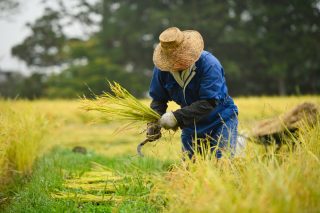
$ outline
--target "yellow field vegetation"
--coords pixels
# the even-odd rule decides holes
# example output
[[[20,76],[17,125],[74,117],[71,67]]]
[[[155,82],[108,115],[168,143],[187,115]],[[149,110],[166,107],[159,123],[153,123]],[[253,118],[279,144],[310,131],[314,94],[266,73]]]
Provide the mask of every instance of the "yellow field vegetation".
[[[156,158],[160,160],[172,160],[177,162],[170,171],[151,175],[153,186],[150,200],[164,198],[164,211],[173,212],[313,212],[320,207],[319,201],[320,197],[320,119],[314,127],[306,126],[302,127],[296,139],[289,135],[284,144],[296,144],[294,149],[289,146],[285,146],[279,152],[275,152],[275,146],[271,146],[266,150],[264,146],[253,143],[248,143],[244,156],[230,160],[226,158],[219,161],[215,159],[199,159],[193,164],[181,163],[181,155],[180,132],[168,133],[157,142],[145,145],[143,151],[146,156]],[[122,130],[123,123],[116,121],[104,121],[100,113],[86,112],[80,109],[81,105],[80,101],[49,100],[31,101],[0,101],[0,176],[16,172],[28,174],[31,170],[33,161],[45,149],[57,145],[71,150],[75,146],[81,146],[105,156],[114,158],[123,155],[138,158],[136,151],[136,145],[145,138],[144,125]],[[320,105],[320,96],[303,96],[299,97],[246,97],[236,98],[235,101],[239,108],[239,132],[249,132],[257,121],[279,115],[289,110],[296,105],[306,101]],[[170,103],[169,110],[177,108],[176,104]],[[147,105],[150,100],[143,100]]]
[[[0,172],[1,182],[5,183],[11,175],[17,174],[21,174],[23,175],[31,173],[33,163],[36,158],[41,152],[43,145],[44,147],[43,140],[47,131],[48,121],[43,114],[35,109],[30,102],[21,101],[17,102],[9,101],[1,101],[0,108]]]
[[[192,163],[178,164],[169,172],[154,178],[155,186],[153,190],[153,194],[155,199],[160,195],[165,196],[168,206],[163,210],[167,212],[313,212],[320,209],[319,198],[320,200],[320,183],[319,179],[320,171],[320,118],[315,127],[311,127],[305,126],[296,139],[291,138],[284,142],[291,146],[293,141],[296,144],[295,148],[284,149],[279,152],[275,152],[275,146],[270,146],[267,152],[263,149],[259,149],[258,145],[252,144],[248,144],[244,156],[233,159],[224,158],[218,161],[215,159],[204,159],[197,155],[197,163]]]
[[[50,122],[49,135],[46,142],[47,146],[59,145],[67,147],[72,147],[76,145],[80,145],[96,151],[99,153],[114,156],[124,154],[135,154],[136,145],[145,138],[145,126],[138,126],[125,130],[125,136],[122,131],[123,123],[117,121],[105,122],[100,113],[94,112],[86,112],[81,109],[81,102],[76,100],[57,100],[53,101],[47,100],[31,101],[0,101],[1,117],[1,129],[6,128],[6,131],[10,131],[17,132],[17,125],[18,119],[24,119],[25,126],[27,122],[38,123],[39,126],[44,127],[41,123],[46,122]],[[239,108],[239,131],[250,131],[257,121],[278,115],[305,101],[320,104],[320,97],[316,96],[306,96],[296,97],[248,97],[236,98],[235,101]],[[146,154],[160,158],[179,158],[180,148],[180,132],[167,134],[158,142],[151,145],[146,145]],[[4,155],[4,151],[7,143],[4,138],[4,130],[1,130],[1,149],[0,156]],[[24,134],[30,134],[35,129],[39,132],[38,128],[29,128],[27,132],[25,128]],[[169,110],[173,110],[178,107],[175,103],[169,103]],[[144,104],[149,104],[149,100],[143,100]],[[9,133],[5,133],[7,138]],[[17,133],[15,137],[19,137]],[[41,119],[34,119],[38,117]]]

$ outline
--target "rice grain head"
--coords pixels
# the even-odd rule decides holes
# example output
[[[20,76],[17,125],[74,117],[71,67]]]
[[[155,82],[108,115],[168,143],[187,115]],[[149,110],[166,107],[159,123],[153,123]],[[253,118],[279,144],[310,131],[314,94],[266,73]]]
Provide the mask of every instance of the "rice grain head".
[[[82,108],[88,111],[97,111],[103,113],[105,120],[121,120],[126,122],[129,124],[156,122],[160,119],[160,115],[149,107],[140,101],[131,94],[117,82],[108,82],[112,93],[105,92],[100,96],[95,96],[95,100],[90,100],[86,98],[83,99],[82,102],[83,103]]]

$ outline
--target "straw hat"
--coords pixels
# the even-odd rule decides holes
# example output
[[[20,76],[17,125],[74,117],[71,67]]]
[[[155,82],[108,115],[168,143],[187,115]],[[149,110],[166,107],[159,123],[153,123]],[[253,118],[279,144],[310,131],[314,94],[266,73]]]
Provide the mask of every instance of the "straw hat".
[[[160,43],[156,47],[153,54],[153,62],[160,70],[165,71],[177,71],[186,69],[198,60],[204,48],[204,43],[202,37],[199,32],[192,30],[181,31],[176,27],[171,27],[162,32],[159,37]]]

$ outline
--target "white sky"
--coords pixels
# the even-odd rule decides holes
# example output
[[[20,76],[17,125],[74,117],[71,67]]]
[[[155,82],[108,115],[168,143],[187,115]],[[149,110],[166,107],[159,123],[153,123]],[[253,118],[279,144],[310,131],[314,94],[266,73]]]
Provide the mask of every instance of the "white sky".
[[[23,62],[11,56],[11,47],[19,43],[30,33],[25,24],[33,21],[38,17],[42,15],[44,7],[40,2],[42,0],[29,0],[25,1],[21,1],[21,6],[18,12],[7,19],[0,20],[0,54],[0,70],[19,70],[25,73],[28,73],[28,69]]]
[[[31,33],[26,26],[25,26],[27,22],[32,22],[43,14],[46,5],[40,2],[44,0],[28,0],[24,1],[20,0],[20,7],[18,12],[7,19],[0,19],[0,70],[22,71],[25,75],[30,73],[30,69],[26,66],[24,62],[19,60],[11,55],[11,48],[15,45],[20,43]],[[78,36],[84,33],[80,25],[76,25],[64,30],[67,35],[80,37]],[[72,1],[68,1],[67,4],[71,4]]]

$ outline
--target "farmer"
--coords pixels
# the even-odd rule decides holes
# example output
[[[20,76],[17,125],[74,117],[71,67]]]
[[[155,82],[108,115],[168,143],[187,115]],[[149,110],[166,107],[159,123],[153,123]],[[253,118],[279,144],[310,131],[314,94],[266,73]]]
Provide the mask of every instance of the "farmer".
[[[232,99],[229,95],[224,74],[224,69],[216,57],[209,52],[204,50],[204,43],[202,37],[199,32],[191,30],[181,31],[175,27],[171,27],[162,32],[159,37],[160,42],[156,47],[153,54],[153,61],[155,65],[151,82],[149,93],[152,99],[150,107],[161,115],[160,123],[148,123],[147,137],[154,141],[161,137],[160,128],[176,130],[179,126],[182,130],[182,148],[191,160],[194,154],[196,143],[200,143],[201,139],[206,139],[209,143],[210,151],[215,154],[216,158],[222,158],[222,150],[229,150],[232,156],[234,154],[236,143],[238,119],[237,118],[238,110]],[[182,107],[182,108],[172,112],[166,112],[167,108],[167,103],[172,100]]]

